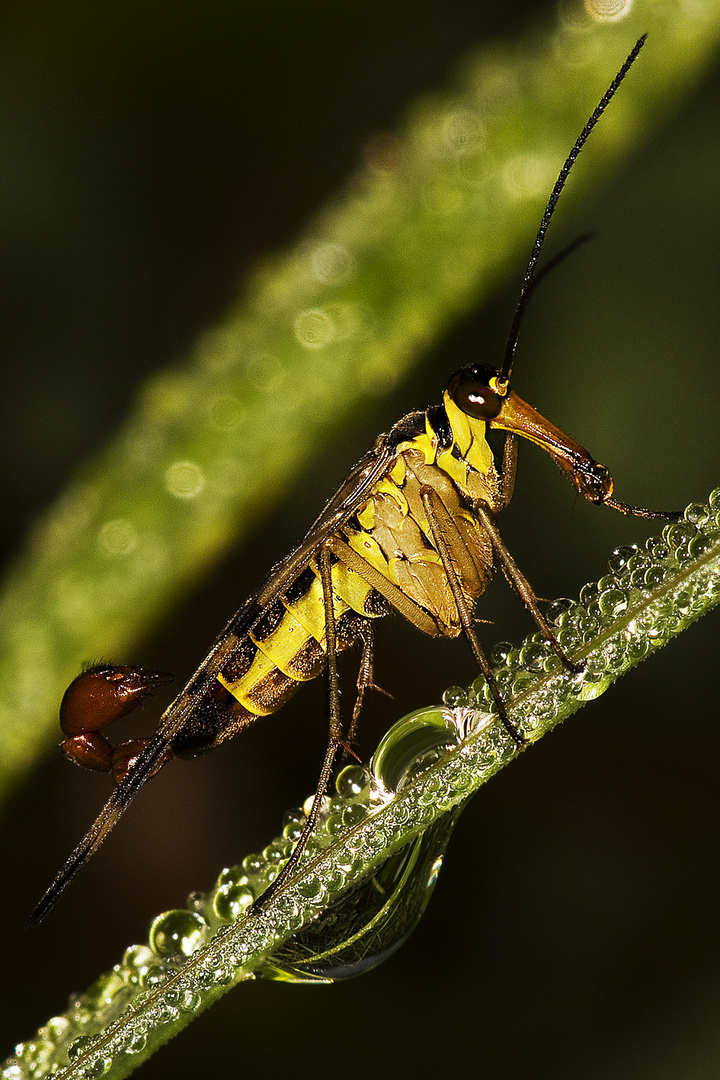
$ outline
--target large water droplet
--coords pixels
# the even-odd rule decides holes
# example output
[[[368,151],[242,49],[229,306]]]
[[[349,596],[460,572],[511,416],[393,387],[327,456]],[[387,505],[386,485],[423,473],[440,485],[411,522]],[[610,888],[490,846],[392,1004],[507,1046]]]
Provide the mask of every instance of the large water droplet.
[[[150,929],[149,940],[151,948],[161,957],[188,956],[197,950],[208,937],[209,926],[199,914],[182,909],[175,909],[162,914],[155,919]]]
[[[446,846],[460,812],[457,808],[384,863],[380,870],[328,908],[317,920],[301,931],[269,960],[261,973],[264,978],[293,982],[323,982],[343,980],[362,974],[380,964],[397,950],[411,933],[425,910],[437,880]]]
[[[424,910],[438,876],[445,848],[460,811],[455,809],[385,862],[379,870],[333,905],[272,958],[263,971],[264,977],[286,981],[332,981],[353,977],[379,964],[400,946],[413,929]],[[394,726],[380,743],[370,765],[379,790],[399,793],[420,773],[458,745],[460,720],[464,729],[469,725],[464,710],[459,718],[445,709],[434,707],[406,716]],[[366,788],[366,774],[352,767],[339,777],[338,788],[361,792]],[[301,890],[306,899],[316,902],[322,898],[326,883],[317,877],[304,882]],[[343,824],[349,824],[367,813],[363,803],[342,809]],[[395,814],[401,816],[402,803],[395,806]],[[433,801],[441,792],[434,790]],[[383,828],[380,820],[375,833]]]

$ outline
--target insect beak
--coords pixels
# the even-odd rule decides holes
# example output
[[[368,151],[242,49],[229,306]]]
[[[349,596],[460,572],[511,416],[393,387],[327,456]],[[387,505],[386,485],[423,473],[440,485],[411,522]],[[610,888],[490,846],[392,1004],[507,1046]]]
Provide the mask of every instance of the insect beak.
[[[488,422],[489,427],[510,432],[528,439],[544,449],[568,477],[579,493],[592,502],[601,504],[610,498],[613,487],[613,480],[607,468],[591,457],[587,450],[564,433],[518,396],[514,391],[510,390],[504,399],[501,410],[497,417]]]

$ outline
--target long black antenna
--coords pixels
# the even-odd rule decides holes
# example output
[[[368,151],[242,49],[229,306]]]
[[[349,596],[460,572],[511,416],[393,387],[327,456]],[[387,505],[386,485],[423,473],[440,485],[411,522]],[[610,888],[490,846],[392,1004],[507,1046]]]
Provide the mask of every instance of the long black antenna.
[[[580,152],[592,131],[638,56],[647,38],[645,33],[637,42],[585,125],[568,156],[559,174],[545,209],[533,246],[507,341],[503,365],[500,374],[503,379],[509,380],[518,339],[520,326],[528,302],[536,284],[535,275],[538,260],[551,218],[570,172]]]

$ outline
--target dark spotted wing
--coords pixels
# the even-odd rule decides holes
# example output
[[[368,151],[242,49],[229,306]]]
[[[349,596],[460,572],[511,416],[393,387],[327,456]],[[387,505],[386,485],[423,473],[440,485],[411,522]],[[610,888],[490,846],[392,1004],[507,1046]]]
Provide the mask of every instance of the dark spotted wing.
[[[268,607],[302,572],[327,538],[341,527],[355,512],[390,465],[398,442],[409,430],[424,422],[424,412],[407,415],[388,433],[380,437],[354,468],[326,505],[301,542],[286,558],[274,567],[261,587],[231,619],[198,669],[163,715],[157,732],[112,794],[89,830],[74,850],[36,906],[28,921],[30,925],[38,924],[48,913],[75,876],[101,845],[137,792],[161,765],[173,740],[190,720],[199,700],[211,682],[232,655],[240,640],[252,629]]]

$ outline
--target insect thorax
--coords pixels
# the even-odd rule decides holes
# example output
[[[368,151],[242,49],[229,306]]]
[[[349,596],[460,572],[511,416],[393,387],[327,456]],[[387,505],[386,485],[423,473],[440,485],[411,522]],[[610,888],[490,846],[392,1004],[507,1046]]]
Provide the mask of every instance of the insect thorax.
[[[398,444],[394,459],[383,478],[375,484],[369,497],[342,531],[350,547],[436,620],[438,634],[454,636],[461,631],[457,609],[433,536],[422,495],[431,488],[441,500],[454,526],[449,537],[451,556],[461,545],[469,556],[457,564],[459,580],[469,603],[484,592],[491,573],[492,552],[488,537],[479,527],[472,504],[483,499],[492,509],[499,505],[499,480],[492,453],[485,437],[486,423],[466,416],[446,394],[443,408],[426,413],[424,430]]]

